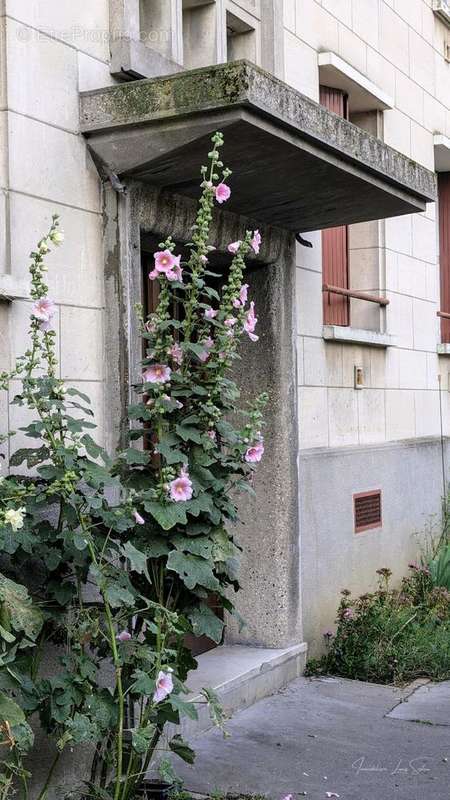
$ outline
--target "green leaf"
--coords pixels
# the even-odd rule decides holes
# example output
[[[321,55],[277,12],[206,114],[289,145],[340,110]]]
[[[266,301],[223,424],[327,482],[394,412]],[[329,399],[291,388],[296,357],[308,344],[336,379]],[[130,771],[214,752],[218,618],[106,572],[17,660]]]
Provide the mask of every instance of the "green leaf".
[[[147,465],[149,460],[149,453],[144,450],[140,450],[133,448],[128,448],[125,452],[125,457],[128,464],[133,465]]]
[[[6,630],[24,633],[26,637],[32,640],[36,639],[43,625],[43,617],[39,609],[34,606],[26,588],[21,585],[16,583],[0,574],[0,622]]]
[[[214,575],[212,563],[198,556],[184,553],[175,550],[170,553],[167,562],[167,568],[179,574],[181,578],[187,587],[192,590],[199,585],[214,591],[220,588],[220,583]]]
[[[195,752],[185,741],[180,734],[176,734],[169,742],[169,748],[184,761],[189,764],[193,764],[195,760]]]
[[[121,548],[121,553],[130,561],[131,570],[139,574],[144,574],[148,581],[152,583],[148,572],[147,561],[147,555],[139,550],[130,542],[126,542]]]
[[[168,698],[172,707],[182,715],[186,716],[191,719],[196,720],[198,719],[198,714],[197,710],[195,706],[192,702],[187,702],[182,699],[179,694],[171,694],[169,698]]]
[[[180,450],[172,448],[166,444],[160,442],[157,446],[157,452],[161,454],[169,465],[179,463],[184,463],[187,459],[187,455]]]
[[[49,455],[49,449],[45,446],[38,448],[23,448],[16,451],[10,458],[10,466],[20,466],[25,460],[29,469],[46,460]]]
[[[7,722],[12,727],[25,722],[25,715],[19,705],[2,692],[0,692],[0,720],[3,722]]]
[[[150,502],[146,501],[144,504],[145,510],[153,516],[163,530],[169,530],[177,525],[183,525],[187,524],[186,511],[184,507],[185,503],[179,503],[163,504],[155,502]]]
[[[206,636],[214,641],[215,643],[220,644],[223,635],[224,623],[205,603],[201,603],[200,606],[190,611],[187,615],[192,624],[195,636]]]
[[[91,400],[90,399],[87,395],[72,387],[65,390],[67,391],[67,395],[72,396],[77,396],[83,400],[86,403],[90,405],[91,404]]]
[[[134,597],[132,593],[125,588],[116,583],[109,585],[106,589],[105,595],[108,601],[113,608],[118,608],[125,605],[132,607],[134,604]]]
[[[132,731],[132,746],[136,753],[143,755],[147,753],[156,730],[156,726],[152,724],[148,724],[143,728],[136,729]]]
[[[200,556],[207,559],[211,557],[212,548],[212,544],[207,536],[191,537],[186,537],[181,534],[176,534],[173,539],[173,543],[178,550]]]
[[[177,434],[185,441],[192,441],[198,444],[202,444],[202,433],[197,428],[190,426],[177,425],[176,430]]]
[[[132,675],[133,684],[132,685],[132,693],[141,695],[148,696],[154,695],[155,687],[155,681],[151,679],[147,673],[142,670],[137,669]]]

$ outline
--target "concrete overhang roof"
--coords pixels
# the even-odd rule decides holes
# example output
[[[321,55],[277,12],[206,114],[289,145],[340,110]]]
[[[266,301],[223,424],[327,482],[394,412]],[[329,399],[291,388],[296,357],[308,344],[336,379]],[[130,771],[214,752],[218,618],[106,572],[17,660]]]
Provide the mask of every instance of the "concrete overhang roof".
[[[216,130],[222,130],[225,136],[223,160],[234,171],[230,182],[233,192],[226,209],[264,223],[299,232],[423,211],[426,203],[436,198],[436,175],[366,132],[334,114],[261,69],[243,60],[154,79],[140,80],[81,94],[81,130],[87,138],[93,157],[101,170],[114,173],[123,179],[130,176],[176,193],[194,197],[198,195],[199,169],[210,147],[209,137]]]

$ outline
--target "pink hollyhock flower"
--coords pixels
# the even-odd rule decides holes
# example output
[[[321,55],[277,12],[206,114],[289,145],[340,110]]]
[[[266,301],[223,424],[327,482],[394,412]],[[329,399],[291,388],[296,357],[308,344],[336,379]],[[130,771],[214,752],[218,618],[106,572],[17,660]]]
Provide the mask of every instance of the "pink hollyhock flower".
[[[153,364],[145,370],[143,374],[143,378],[144,382],[149,383],[164,383],[170,380],[171,370],[169,366],[158,364]]]
[[[240,240],[239,240],[229,244],[227,248],[230,253],[235,254],[237,253],[242,243]]]
[[[176,281],[182,282],[182,273],[183,271],[179,263],[178,263],[176,267],[173,269],[169,270],[166,274],[167,279],[170,281],[178,280]]]
[[[230,187],[226,184],[222,182],[216,186],[214,191],[215,193],[215,197],[216,201],[220,204],[227,201],[231,195],[231,191]]]
[[[160,671],[156,680],[156,686],[155,691],[153,696],[153,700],[156,704],[162,701],[169,695],[170,695],[174,688],[173,683],[172,675],[171,673],[172,671],[169,667],[167,672],[162,670]]]
[[[155,333],[156,329],[156,323],[154,319],[151,319],[146,322],[144,327],[148,333]]]
[[[249,463],[256,463],[260,462],[264,453],[264,445],[262,441],[248,448],[245,454],[245,461]]]
[[[217,315],[219,310],[215,310],[210,307],[204,311],[204,317],[207,319],[214,319]]]
[[[249,285],[247,284],[243,284],[240,290],[239,297],[233,301],[233,307],[238,308],[245,306],[248,298],[248,291]]]
[[[254,308],[254,303],[255,302],[251,301],[249,310],[247,314],[247,317],[244,323],[244,329],[247,333],[252,341],[257,341],[259,337],[254,333],[255,328],[258,320],[255,315]]]
[[[207,435],[212,441],[216,441],[217,434],[216,436],[216,431],[211,429],[207,431]]]
[[[208,259],[206,255],[201,255],[200,257],[200,261],[204,264],[208,263]]]
[[[210,356],[210,351],[214,345],[214,341],[211,337],[207,337],[202,343],[204,349],[198,356],[199,360],[203,363],[207,361]]]
[[[255,254],[259,254],[261,245],[262,239],[261,235],[258,229],[254,231],[253,237],[251,241],[251,246]]]
[[[191,499],[193,494],[192,482],[191,481],[186,467],[183,467],[178,478],[174,479],[169,485],[170,497],[174,502],[187,501]]]
[[[133,515],[137,524],[141,525],[145,524],[145,521],[143,517],[136,511],[135,512],[134,510]]]
[[[51,322],[53,317],[56,312],[56,306],[53,300],[47,297],[38,299],[33,305],[32,310],[33,317],[40,322],[40,328],[45,331],[51,330]]]
[[[169,352],[173,360],[177,365],[181,365],[183,361],[183,351],[181,347],[178,342],[175,342],[170,349]]]
[[[128,631],[124,630],[116,636],[116,639],[121,642],[127,642],[131,640],[132,638],[131,634]]]
[[[158,278],[159,274],[159,272],[155,269],[153,269],[149,274],[149,279],[153,281],[154,280]]]
[[[236,324],[237,320],[238,319],[231,317],[233,318],[229,318],[224,321],[225,326],[231,328]]]
[[[343,617],[345,620],[349,620],[354,619],[355,615],[355,614],[352,608],[346,608],[344,612],[343,613]]]
[[[174,272],[180,265],[181,256],[175,256],[167,249],[165,250],[154,253],[155,267],[156,272],[166,274],[169,272]]]

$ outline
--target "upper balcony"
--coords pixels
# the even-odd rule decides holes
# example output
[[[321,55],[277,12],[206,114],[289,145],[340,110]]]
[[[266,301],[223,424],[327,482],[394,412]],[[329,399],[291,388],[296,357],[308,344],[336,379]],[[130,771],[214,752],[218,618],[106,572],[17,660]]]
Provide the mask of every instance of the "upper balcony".
[[[436,180],[434,174],[366,132],[324,108],[265,71],[246,61],[235,62],[181,72],[173,75],[131,82],[81,94],[81,128],[99,168],[115,173],[122,179],[135,178],[172,192],[194,197],[198,194],[199,168],[210,146],[209,137],[217,129],[225,134],[224,161],[233,171],[231,182],[233,192],[226,209],[265,223],[300,232],[423,211],[427,202],[436,200]]]

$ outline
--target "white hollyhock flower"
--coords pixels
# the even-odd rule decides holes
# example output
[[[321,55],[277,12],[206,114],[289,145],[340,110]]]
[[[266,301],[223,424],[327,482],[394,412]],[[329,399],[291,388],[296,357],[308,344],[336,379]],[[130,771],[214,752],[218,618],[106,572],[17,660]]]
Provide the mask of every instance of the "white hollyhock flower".
[[[16,531],[23,527],[26,510],[24,507],[17,509],[9,509],[4,513],[4,519],[7,524],[10,524],[14,531]]]

